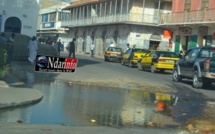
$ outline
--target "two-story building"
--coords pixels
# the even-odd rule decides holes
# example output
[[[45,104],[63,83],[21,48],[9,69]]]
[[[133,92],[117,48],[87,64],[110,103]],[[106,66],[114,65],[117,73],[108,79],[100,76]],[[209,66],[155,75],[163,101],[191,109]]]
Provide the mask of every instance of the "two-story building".
[[[52,43],[58,40],[59,39],[61,39],[62,43],[71,41],[71,37],[68,36],[68,29],[66,28],[62,28],[61,25],[61,20],[65,17],[66,17],[70,16],[70,12],[61,9],[69,4],[65,2],[57,2],[57,4],[40,9],[38,19],[37,37],[38,37],[40,42],[45,42]]]
[[[31,36],[32,36],[36,35],[37,23],[38,18],[37,18],[39,11],[39,0],[0,0],[0,32],[12,32],[24,35]]]
[[[122,47],[125,51],[127,42],[132,46],[135,45],[136,47],[150,49],[157,49],[159,46],[159,49],[169,49],[169,38],[171,38],[170,30],[166,32],[167,29],[158,26],[160,18],[160,13],[171,12],[171,7],[172,5],[171,0],[77,0],[73,2],[68,6],[63,9],[71,12],[71,16],[62,18],[62,27],[65,27],[69,29],[69,37],[75,37],[76,39],[77,48],[76,49],[78,53],[90,53],[90,46],[93,42],[96,46],[95,51],[96,55],[103,55],[104,52],[112,41],[117,47]],[[164,35],[164,31],[169,34]]]
[[[160,26],[164,26],[168,27],[172,29],[174,33],[173,39],[175,43],[174,48],[174,52],[178,52],[182,49],[186,50],[193,47],[200,46],[215,44],[215,26],[214,28],[215,20],[215,1],[213,0],[173,0],[172,3],[172,13],[168,13],[162,14],[160,21]]]

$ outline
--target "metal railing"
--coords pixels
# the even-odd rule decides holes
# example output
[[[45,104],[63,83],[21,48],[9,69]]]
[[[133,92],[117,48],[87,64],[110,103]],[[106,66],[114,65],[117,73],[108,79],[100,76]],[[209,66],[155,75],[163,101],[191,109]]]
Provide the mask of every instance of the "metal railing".
[[[160,24],[178,24],[195,23],[208,23],[215,22],[215,9],[210,9],[212,10],[202,10],[187,12],[173,13],[169,13],[161,14],[160,20]]]
[[[159,21],[157,20],[159,20],[157,16],[145,14],[116,14],[116,15],[98,16],[87,18],[78,19],[74,20],[70,17],[65,18],[62,18],[62,27],[72,27],[81,26],[94,25],[105,24],[122,23],[130,23],[147,24],[152,24],[157,25]]]

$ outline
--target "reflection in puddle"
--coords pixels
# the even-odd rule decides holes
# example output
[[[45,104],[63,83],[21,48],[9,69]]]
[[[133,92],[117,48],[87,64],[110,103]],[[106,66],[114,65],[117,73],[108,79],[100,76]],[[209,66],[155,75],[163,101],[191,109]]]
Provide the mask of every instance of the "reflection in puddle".
[[[143,126],[150,122],[156,123],[157,126],[176,125],[171,117],[171,109],[177,102],[178,98],[173,95],[166,94],[160,93],[151,93],[139,91],[122,89],[116,89],[93,87],[75,86],[71,86],[68,84],[60,81],[48,82],[43,81],[34,83],[34,73],[27,73],[27,86],[31,87],[33,86],[44,94],[43,100],[39,103],[35,105],[31,106],[20,107],[11,109],[0,110],[0,122],[16,122],[17,120],[21,120],[25,123],[36,124],[59,124],[76,125],[80,126],[85,125],[94,125],[117,126]]]
[[[26,80],[27,78],[26,83],[26,87],[31,88],[33,88],[34,84],[34,72],[26,71]]]

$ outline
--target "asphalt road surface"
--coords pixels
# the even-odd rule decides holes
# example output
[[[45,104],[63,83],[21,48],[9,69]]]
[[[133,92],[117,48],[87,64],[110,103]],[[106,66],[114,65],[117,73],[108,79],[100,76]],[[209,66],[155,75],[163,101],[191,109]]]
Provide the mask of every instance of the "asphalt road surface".
[[[105,62],[103,59],[99,58],[93,58],[85,56],[79,56],[79,64],[83,64],[90,65],[92,66],[88,66],[88,69],[93,68],[99,74],[99,72],[103,71],[104,72],[112,72],[107,74],[109,75],[114,75],[112,76],[114,79],[117,75],[119,77],[126,78],[125,77],[131,80],[133,80],[141,82],[141,81],[152,85],[159,86],[171,87],[178,91],[178,93],[185,94],[191,94],[195,92],[203,94],[206,98],[213,100],[215,99],[215,86],[207,87],[203,89],[196,89],[192,87],[192,82],[193,81],[184,79],[182,82],[173,82],[172,79],[172,71],[166,71],[163,73],[158,72],[156,73],[151,73],[150,70],[146,71],[139,71],[136,67],[132,68],[130,68],[126,66],[121,65],[121,63],[111,62]],[[110,76],[107,77],[101,74],[101,79],[104,78],[110,78],[112,77]],[[95,64],[90,64],[92,63],[97,63]],[[78,67],[78,69],[80,69],[81,70],[82,69]],[[87,72],[90,73],[90,72],[91,71]]]

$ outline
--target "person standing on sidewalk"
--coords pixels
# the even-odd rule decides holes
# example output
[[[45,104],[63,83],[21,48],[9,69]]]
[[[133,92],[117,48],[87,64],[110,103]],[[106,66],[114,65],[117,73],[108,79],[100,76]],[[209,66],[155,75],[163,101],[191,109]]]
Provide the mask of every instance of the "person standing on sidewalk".
[[[75,40],[77,39],[73,38],[72,42],[70,42],[69,49],[69,56],[67,57],[71,57],[71,54],[73,54],[73,58],[75,58]]]
[[[7,51],[8,57],[7,61],[9,65],[11,64],[12,56],[14,48],[15,36],[15,35],[16,34],[12,33],[10,38],[9,39],[7,44],[8,46],[7,47]]]
[[[95,56],[94,55],[94,48],[95,46],[93,42],[91,45],[91,57]]]
[[[62,47],[61,39],[59,39],[57,43],[58,56],[60,56],[61,47]]]
[[[38,45],[36,39],[36,38],[34,35],[31,40],[30,39],[28,47],[29,51],[29,55],[28,60],[31,64],[32,65],[33,65],[37,55]]]

